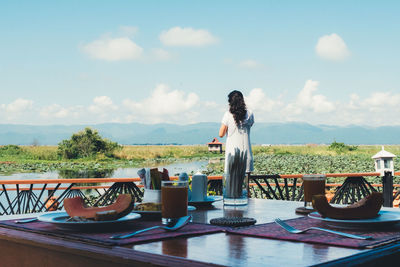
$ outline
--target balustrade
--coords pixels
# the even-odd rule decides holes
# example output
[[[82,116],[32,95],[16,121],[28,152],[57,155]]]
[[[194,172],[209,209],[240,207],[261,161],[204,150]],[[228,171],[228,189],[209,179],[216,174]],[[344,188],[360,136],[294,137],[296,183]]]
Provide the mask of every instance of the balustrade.
[[[0,215],[41,212],[63,208],[63,200],[70,197],[81,196],[88,205],[100,206],[107,205],[114,201],[118,194],[126,193],[134,196],[136,202],[140,202],[143,196],[143,187],[140,183],[140,178],[90,178],[86,179],[48,179],[26,180],[6,180],[0,181]],[[326,183],[327,191],[334,191],[334,196],[330,199],[331,203],[348,204],[355,202],[374,191],[384,192],[384,207],[392,207],[394,201],[400,194],[400,190],[394,192],[393,188],[400,188],[400,184],[393,184],[393,177],[390,172],[381,177],[382,184],[371,183],[366,179],[370,177],[379,177],[379,173],[337,173],[333,174],[326,174],[327,177],[346,178],[342,183]],[[249,197],[296,201],[301,201],[303,197],[303,190],[301,180],[302,174],[288,175],[253,175],[249,176]],[[208,176],[209,193],[222,195],[222,176]],[[399,176],[400,172],[396,172],[394,176]],[[91,190],[90,194],[85,193],[86,190]],[[174,180],[179,177],[169,177]]]

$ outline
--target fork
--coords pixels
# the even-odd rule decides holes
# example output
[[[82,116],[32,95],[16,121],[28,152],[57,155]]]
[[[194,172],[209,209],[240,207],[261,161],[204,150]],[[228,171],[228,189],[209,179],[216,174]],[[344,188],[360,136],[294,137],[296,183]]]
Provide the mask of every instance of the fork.
[[[117,235],[111,236],[110,239],[123,239],[131,237],[140,233],[141,233],[155,229],[159,228],[163,229],[167,231],[175,231],[181,228],[187,224],[192,218],[192,216],[190,215],[188,216],[180,217],[180,218],[173,222],[173,225],[161,226],[155,226],[140,230],[127,234]]]
[[[303,230],[300,230],[293,227],[289,225],[280,219],[278,218],[274,220],[275,222],[276,223],[286,230],[291,233],[298,234],[304,233],[309,230],[318,230],[328,232],[334,234],[340,235],[346,237],[356,239],[360,239],[364,240],[371,239],[373,238],[370,236],[362,236],[345,233],[331,230],[317,227],[310,227]]]

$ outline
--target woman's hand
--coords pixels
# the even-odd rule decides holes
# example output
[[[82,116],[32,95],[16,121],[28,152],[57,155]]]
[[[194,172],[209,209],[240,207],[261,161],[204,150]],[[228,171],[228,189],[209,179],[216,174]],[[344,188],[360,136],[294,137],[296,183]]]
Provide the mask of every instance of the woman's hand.
[[[219,137],[222,137],[220,138],[224,137],[227,131],[228,127],[226,125],[222,124],[221,125],[219,132]]]

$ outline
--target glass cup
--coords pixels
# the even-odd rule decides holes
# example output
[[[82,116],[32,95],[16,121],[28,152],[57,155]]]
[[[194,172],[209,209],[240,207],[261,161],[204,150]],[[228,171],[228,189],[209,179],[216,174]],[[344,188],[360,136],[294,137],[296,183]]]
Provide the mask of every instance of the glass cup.
[[[312,209],[312,196],[315,195],[325,195],[325,185],[326,177],[327,176],[318,174],[319,175],[303,175],[303,180],[304,200],[304,207]]]
[[[304,207],[300,207],[296,209],[296,212],[301,213],[309,213],[314,211],[313,207],[312,206],[312,197],[315,195],[325,195],[325,190],[326,176],[322,174],[312,174],[308,175],[303,175],[302,179],[303,179],[304,201]]]
[[[178,218],[185,216],[187,216],[188,212],[188,181],[162,181],[161,188],[162,217],[162,224],[168,224],[174,221]]]
[[[248,175],[245,174],[241,176],[235,175],[237,176],[232,176],[228,174],[223,174],[223,201],[224,205],[235,206],[248,205]]]

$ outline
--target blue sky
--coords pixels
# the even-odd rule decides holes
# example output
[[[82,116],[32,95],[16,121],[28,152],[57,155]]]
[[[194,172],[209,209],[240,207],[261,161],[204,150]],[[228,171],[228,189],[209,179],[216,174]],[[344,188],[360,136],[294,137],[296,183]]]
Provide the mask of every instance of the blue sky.
[[[248,107],[255,113],[256,122],[282,122],[297,121],[315,124],[346,125],[352,124],[373,126],[388,125],[400,125],[400,56],[399,52],[400,42],[400,4],[395,1],[62,1],[1,1],[0,2],[0,123],[47,124],[87,124],[108,122],[175,123],[183,124],[213,121],[219,122],[227,106],[227,94],[236,88],[244,93]]]

